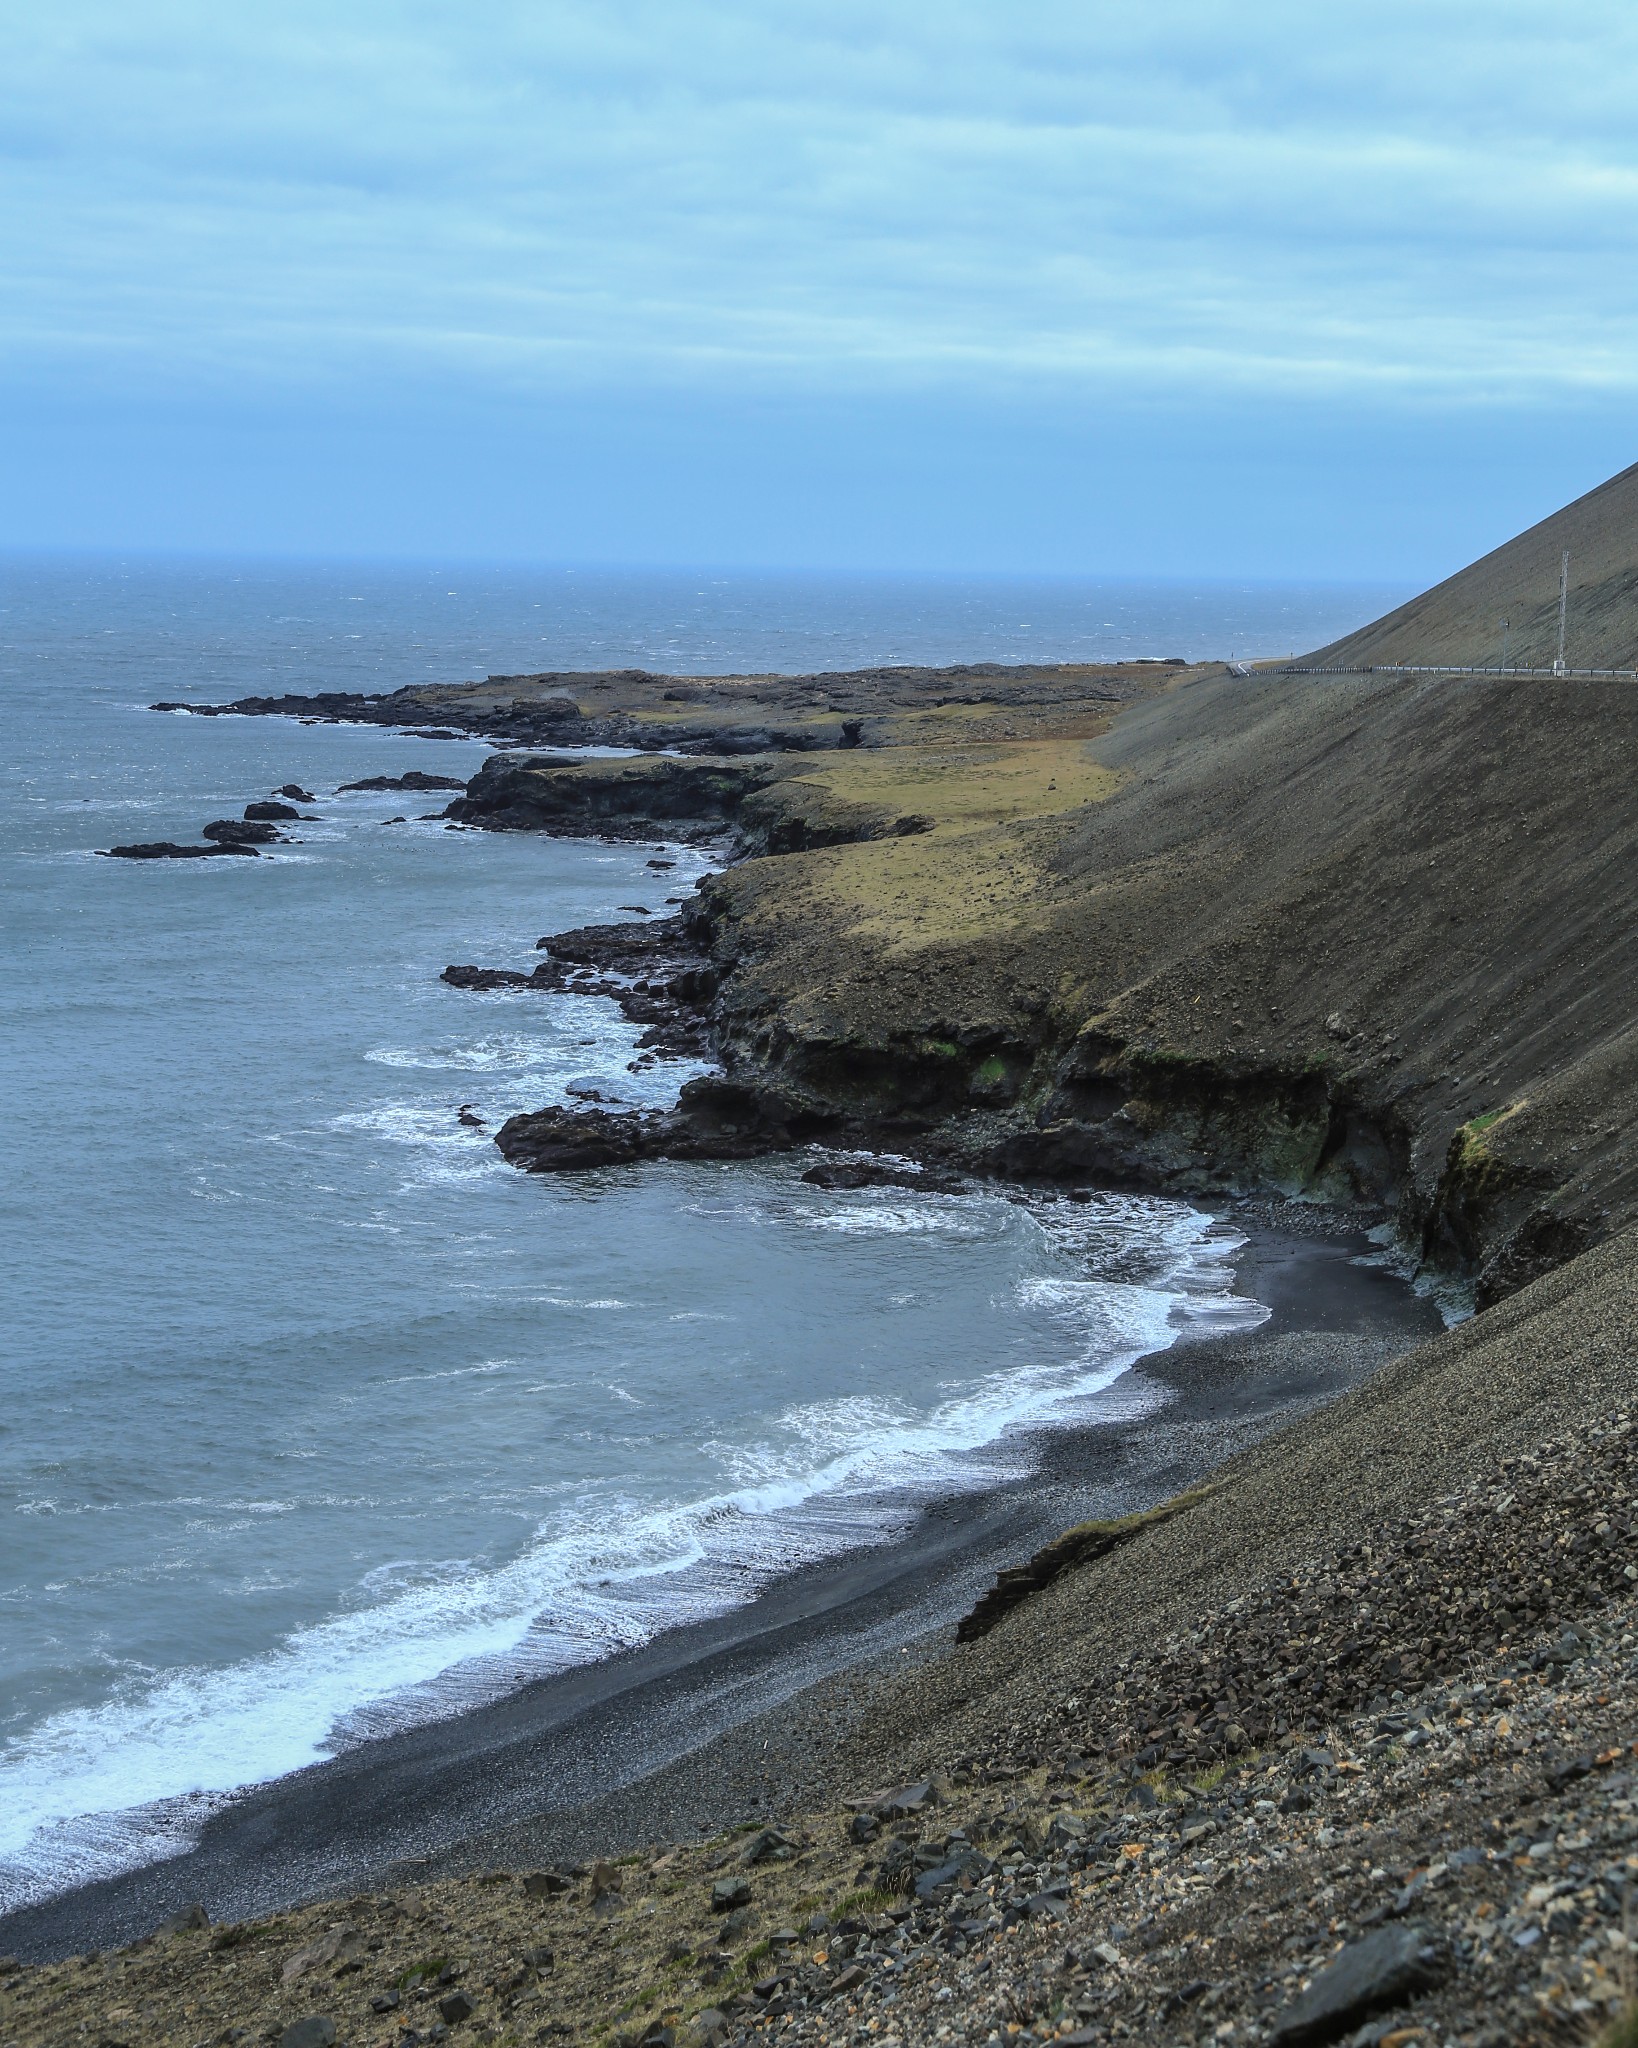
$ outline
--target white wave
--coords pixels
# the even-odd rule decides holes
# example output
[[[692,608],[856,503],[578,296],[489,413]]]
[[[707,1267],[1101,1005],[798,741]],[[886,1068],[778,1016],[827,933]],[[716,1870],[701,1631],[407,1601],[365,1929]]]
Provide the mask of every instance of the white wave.
[[[1166,1347],[1200,1313],[1260,1319],[1266,1310],[1227,1294],[1225,1261],[1235,1242],[1210,1235],[1209,1218],[1154,1202],[1131,1210],[1035,1219],[1058,1246],[1137,1237],[1165,1274],[1159,1284],[1061,1275],[1032,1276],[1018,1287],[1020,1312],[1070,1320],[1079,1339],[1069,1355],[995,1369],[922,1413],[906,1402],[856,1395],[790,1406],[749,1443],[702,1445],[729,1484],[703,1498],[648,1503],[593,1493],[557,1510],[517,1557],[498,1563],[459,1559],[378,1567],[359,1587],[359,1605],[294,1632],[268,1653],[225,1668],[126,1676],[102,1703],[60,1713],[0,1748],[0,1904],[7,1907],[184,1849],[205,1818],[236,1790],[289,1773],[370,1736],[462,1710],[537,1675],[599,1659],[676,1626],[740,1606],[783,1571],[844,1549],[891,1539],[922,1499],[988,1483],[1031,1466],[1030,1431],[1086,1413],[1139,1356]],[[912,1216],[918,1229],[995,1203],[991,1197],[865,1206],[850,1213]],[[1127,1408],[1161,1396],[1129,1382]],[[614,1308],[614,1299],[562,1300],[562,1306]],[[993,1228],[993,1219],[969,1214],[969,1229]],[[492,1360],[470,1370],[506,1370],[511,1361]]]
[[[468,1043],[417,1047],[381,1047],[368,1050],[363,1057],[371,1063],[406,1070],[474,1072],[531,1072],[563,1064],[570,1052],[558,1040],[524,1033],[503,1033]]]
[[[987,1234],[986,1224],[955,1197],[941,1203],[938,1197],[920,1201],[884,1202],[877,1200],[810,1214],[802,1219],[808,1227],[848,1235],[900,1235],[933,1233],[969,1237]]]

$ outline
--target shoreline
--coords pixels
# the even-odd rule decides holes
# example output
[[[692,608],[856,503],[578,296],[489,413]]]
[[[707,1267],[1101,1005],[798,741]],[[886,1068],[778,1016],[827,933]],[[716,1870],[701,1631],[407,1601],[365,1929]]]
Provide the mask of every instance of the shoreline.
[[[826,1693],[937,1648],[1002,1566],[1015,1564],[1077,1520],[1130,1513],[1178,1493],[1284,1422],[1327,1402],[1439,1328],[1438,1311],[1391,1272],[1354,1263],[1368,1245],[1318,1220],[1312,1236],[1226,1211],[1247,1241],[1235,1255],[1236,1291],[1260,1298],[1273,1312],[1256,1330],[1181,1338],[1130,1367],[1097,1399],[1109,1417],[1036,1433],[1038,1456],[1029,1476],[925,1503],[902,1537],[797,1570],[730,1614],[665,1632],[640,1649],[540,1680],[465,1714],[365,1742],[330,1760],[240,1794],[206,1822],[185,1854],[69,1890],[0,1918],[0,1948],[31,1961],[133,1941],[196,1899],[217,1919],[241,1919],[325,1895],[517,1861],[577,1860],[664,1837],[686,1839],[821,1797],[836,1712]]]

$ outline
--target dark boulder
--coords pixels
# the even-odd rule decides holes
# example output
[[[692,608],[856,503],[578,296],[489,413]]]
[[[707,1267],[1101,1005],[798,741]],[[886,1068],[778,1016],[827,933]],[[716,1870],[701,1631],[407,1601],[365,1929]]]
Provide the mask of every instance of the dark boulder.
[[[531,986],[531,977],[519,971],[452,964],[444,969],[440,979],[453,987],[470,990],[495,990]]]
[[[277,2038],[277,2048],[333,2048],[337,2038],[335,2021],[326,2015],[313,2015],[294,2022],[284,2028]]]
[[[816,1121],[789,1102],[770,1093],[714,1076],[686,1083],[674,1110],[615,1112],[554,1107],[510,1118],[494,1139],[509,1163],[531,1172],[575,1172],[655,1158],[688,1159],[742,1159],[788,1149],[821,1131],[809,1128]]]
[[[216,820],[202,827],[202,836],[224,847],[253,846],[280,842],[282,836],[275,824],[266,821]]]
[[[1438,1982],[1443,1973],[1438,1952],[1426,1928],[1409,1924],[1380,1928],[1346,1947],[1316,1974],[1308,1988],[1276,2017],[1269,2039],[1280,2048],[1319,2048],[1351,2031],[1375,2012],[1401,2003]]]
[[[245,819],[251,821],[297,821],[301,814],[293,805],[277,800],[262,800],[247,805],[243,814]]]
[[[800,1844],[775,1828],[760,1829],[741,1852],[740,1861],[748,1867],[768,1862],[787,1861],[795,1856]]]
[[[274,792],[275,796],[284,798],[294,803],[310,803],[317,800],[314,795],[295,783],[287,783]]]
[[[959,1193],[964,1185],[956,1176],[878,1161],[839,1160],[821,1162],[801,1175],[802,1182],[834,1190],[853,1190],[877,1187],[899,1187],[931,1193]]]

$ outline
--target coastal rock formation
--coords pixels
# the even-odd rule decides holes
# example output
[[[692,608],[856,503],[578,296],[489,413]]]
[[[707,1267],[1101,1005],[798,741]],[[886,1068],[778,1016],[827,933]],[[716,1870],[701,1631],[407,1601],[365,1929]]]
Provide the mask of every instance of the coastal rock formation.
[[[650,839],[674,836],[680,824],[692,835],[719,832],[738,812],[746,797],[786,771],[778,761],[735,762],[657,756],[567,764],[551,758],[507,756],[489,759],[445,814],[459,822],[480,824],[491,830],[541,831],[557,835]]]
[[[629,1020],[644,1027],[638,1050],[651,1057],[704,1057],[709,1055],[709,1011],[718,983],[717,971],[701,945],[697,912],[652,920],[642,924],[586,927],[542,938],[537,944],[548,956],[531,972],[453,964],[440,977],[451,986],[478,991],[524,990],[604,996],[615,1001]]]
[[[1259,1190],[1390,1227],[1427,1278],[1465,1280],[1481,1312],[1218,1466],[1210,1488],[1140,1521],[1081,1525],[1006,1572],[963,1637],[856,1668],[656,1774],[653,1801],[539,1820],[519,1858],[565,1863],[573,1882],[548,1898],[484,1869],[348,1906],[371,1925],[375,1974],[336,1980],[333,2009],[359,2038],[406,1999],[448,1995],[418,1965],[461,1972],[475,2023],[498,2038],[565,2032],[653,2048],[902,2044],[1382,2042],[1578,2043],[1628,2008],[1638,1711],[1638,1434],[1630,1404],[1638,1294],[1637,1080],[1629,997],[1638,963],[1638,699],[1631,688],[1352,674],[1326,681],[1212,667],[1096,698],[1087,674],[698,681],[576,679],[600,730],[688,732],[708,709],[771,737],[784,722],[833,739],[790,760],[713,748],[696,784],[669,783],[671,754],[630,766],[633,786],[701,792],[743,765],[763,778],[691,815],[740,854],[681,919],[698,1029],[727,1069],[666,1112],[542,1111],[504,1126],[502,1153],[536,1171],[826,1145],[907,1151],[954,1169],[1225,1196]],[[203,2040],[290,2025],[278,1964],[335,1923],[329,1902],[233,1934],[256,1964],[229,1980],[199,1930],[108,1963],[10,1973],[0,2032],[30,2047],[76,2034],[146,2046],[179,2007]],[[551,939],[550,985],[654,999],[645,923],[608,940]],[[494,814],[606,805],[583,774],[547,799],[493,763]],[[714,1767],[743,1792],[745,1827],[700,1840],[695,1789]],[[795,1850],[757,1864],[749,1900],[713,1915],[710,1891],[768,1828]],[[1615,559],[1632,530],[1622,478],[1591,505]],[[530,692],[498,678],[472,696],[472,718],[511,718]],[[579,1854],[628,1852],[617,1905]],[[1433,605],[1388,621],[1403,653],[1444,616]],[[1604,580],[1611,647],[1631,623],[1618,575]],[[509,970],[451,969],[491,988],[548,985]],[[461,718],[447,691],[414,715]],[[905,817],[918,829],[821,831]]]
[[[487,763],[445,815],[463,822],[501,830],[536,830],[558,835],[641,839],[664,836],[711,839],[732,827],[738,857],[799,852],[881,838],[913,836],[933,829],[930,817],[839,793],[802,761],[761,752],[755,760],[661,756],[568,763],[539,757],[497,756]]]
[[[468,785],[459,778],[437,775],[418,770],[412,770],[396,776],[382,774],[339,785],[337,793],[385,791],[464,791]]]
[[[218,820],[207,824],[200,829],[203,837],[225,847],[252,847],[279,842],[283,837],[276,824],[266,821]]]
[[[152,708],[201,715],[288,716],[311,722],[356,722],[395,728],[434,739],[476,735],[519,746],[607,746],[728,757],[765,752],[812,753],[929,738],[939,726],[965,741],[1006,737],[1021,707],[1034,719],[1049,714],[1060,731],[1088,730],[1088,705],[1101,711],[1151,692],[1165,680],[1166,663],[1013,665],[980,663],[939,668],[896,667],[798,676],[675,677],[637,670],[492,676],[480,684],[416,685],[382,696],[343,692],[244,698],[222,706],[167,702]]]
[[[537,1173],[574,1172],[649,1159],[741,1159],[784,1150],[828,1133],[833,1125],[776,1096],[711,1076],[686,1083],[673,1110],[618,1112],[554,1107],[510,1118],[496,1134],[495,1143],[509,1163]]]
[[[805,1171],[800,1177],[804,1183],[841,1191],[851,1191],[875,1187],[900,1187],[923,1193],[963,1193],[971,1184],[959,1176],[889,1160],[851,1157],[823,1161]]]
[[[1624,764],[1638,749],[1638,699],[1627,687],[1378,676],[1316,681],[1217,669],[1168,673],[1129,707],[1039,679],[918,696],[914,672],[892,672],[898,707],[864,747],[806,754],[581,762],[497,756],[451,807],[452,822],[553,832],[728,836],[735,858],[701,893],[699,917],[715,983],[709,1030],[726,1071],[883,1143],[886,1124],[919,1131],[917,1151],[979,1172],[1202,1193],[1266,1191],[1324,1201],[1393,1228],[1427,1270],[1469,1282],[1491,1303],[1637,1213],[1622,1168],[1638,1100],[1624,1039],[1638,826]]]
[[[163,841],[129,844],[98,851],[99,856],[131,860],[194,859],[222,855],[240,855],[256,858],[256,846],[242,843],[213,843],[202,845],[189,845]]]

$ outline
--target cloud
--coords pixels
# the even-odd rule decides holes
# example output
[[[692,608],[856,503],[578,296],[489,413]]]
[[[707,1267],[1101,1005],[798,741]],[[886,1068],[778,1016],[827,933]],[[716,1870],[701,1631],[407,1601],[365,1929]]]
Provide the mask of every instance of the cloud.
[[[16,377],[115,389],[377,388],[384,380],[463,390],[1065,388],[1086,392],[1285,391],[1490,401],[1638,386],[1633,87],[1638,81],[1638,19],[1598,0],[1543,7],[1496,0],[1342,0],[1322,11],[1273,0],[1028,5],[607,0],[455,6],[300,0],[257,12],[153,0],[139,9],[69,0],[14,24],[0,120],[0,358]]]

